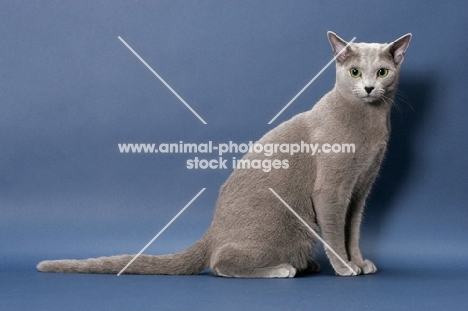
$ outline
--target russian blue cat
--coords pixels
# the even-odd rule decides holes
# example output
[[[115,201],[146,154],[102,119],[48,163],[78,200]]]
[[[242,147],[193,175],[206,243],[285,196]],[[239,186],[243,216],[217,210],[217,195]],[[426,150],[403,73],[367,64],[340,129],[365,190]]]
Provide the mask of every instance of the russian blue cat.
[[[336,58],[336,83],[333,89],[320,99],[311,110],[299,114],[268,132],[256,143],[261,144],[293,144],[302,142],[322,145],[352,143],[355,147],[354,153],[318,153],[313,156],[305,153],[291,154],[274,154],[282,161],[287,160],[288,169],[273,169],[268,172],[258,169],[235,169],[220,190],[212,222],[203,237],[188,249],[177,254],[157,256],[141,255],[124,272],[132,274],[198,274],[208,267],[216,276],[247,278],[280,278],[293,277],[298,273],[317,272],[319,267],[313,255],[316,238],[284,205],[269,189],[274,189],[323,239],[357,274],[367,274],[376,272],[377,268],[370,260],[364,259],[359,247],[360,227],[366,198],[377,175],[385,153],[390,133],[390,113],[397,86],[401,65],[412,35],[406,35],[389,44],[365,43],[352,43],[347,47],[345,41],[332,32],[327,34]],[[36,267],[42,272],[117,273],[133,258],[132,254],[92,259],[43,261]],[[331,252],[326,248],[327,255],[337,275],[353,275],[352,271]],[[266,155],[249,151],[243,160],[265,160]]]

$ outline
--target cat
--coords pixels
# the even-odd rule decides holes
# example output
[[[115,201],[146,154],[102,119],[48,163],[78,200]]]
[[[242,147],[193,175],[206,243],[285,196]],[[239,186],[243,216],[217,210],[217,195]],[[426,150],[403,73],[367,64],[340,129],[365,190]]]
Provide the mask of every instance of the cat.
[[[260,169],[235,169],[220,190],[212,222],[203,237],[186,250],[176,254],[157,256],[141,255],[124,272],[130,274],[199,274],[208,267],[215,276],[247,278],[282,278],[293,277],[299,273],[311,273],[319,271],[319,265],[314,258],[314,249],[317,239],[285,206],[269,189],[273,190],[306,221],[341,258],[347,263],[348,267],[326,247],[326,253],[336,275],[344,276],[375,273],[378,269],[370,260],[364,259],[359,248],[360,226],[366,198],[377,175],[385,153],[390,133],[390,113],[398,82],[400,67],[412,36],[410,33],[389,44],[365,43],[348,43],[332,32],[327,32],[336,60],[336,82],[334,88],[322,98],[308,111],[299,114],[268,132],[257,143],[262,145],[269,144],[294,144],[300,142],[324,144],[351,143],[355,145],[355,153],[318,153],[314,155],[302,153],[292,155],[283,153],[274,154],[282,161],[287,160],[288,167],[276,169],[266,172]],[[49,272],[104,273],[117,273],[132,259],[133,254],[82,260],[66,260],[44,261],[37,265],[38,271]],[[268,158],[263,154],[250,151],[244,156],[244,160],[263,160]]]

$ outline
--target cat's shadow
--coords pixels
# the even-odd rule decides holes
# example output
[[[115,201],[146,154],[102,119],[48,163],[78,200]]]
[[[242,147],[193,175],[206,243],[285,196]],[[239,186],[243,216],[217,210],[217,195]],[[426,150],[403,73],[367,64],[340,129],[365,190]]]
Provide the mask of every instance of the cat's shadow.
[[[419,129],[427,116],[431,107],[431,93],[434,88],[434,83],[430,78],[426,78],[422,75],[406,75],[401,78],[391,117],[392,132],[388,146],[387,153],[376,181],[367,202],[362,229],[362,236],[367,245],[366,249],[371,252],[379,243],[382,227],[385,223],[387,216],[394,212],[395,206],[395,198],[402,194],[402,189],[408,189],[412,188],[408,183],[409,176],[414,172],[416,153],[416,141]]]

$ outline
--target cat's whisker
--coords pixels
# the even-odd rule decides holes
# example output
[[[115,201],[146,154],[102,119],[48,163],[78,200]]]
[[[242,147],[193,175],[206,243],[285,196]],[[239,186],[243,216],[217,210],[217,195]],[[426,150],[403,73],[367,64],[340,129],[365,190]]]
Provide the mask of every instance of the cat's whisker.
[[[398,104],[398,103],[395,102],[394,99],[385,95],[382,95],[382,100],[384,101],[386,105],[391,106],[396,108],[394,109],[397,109],[399,113],[403,113],[402,112]]]
[[[400,103],[400,102],[405,104],[414,112],[415,110],[412,104],[410,99],[403,91],[397,90],[397,91],[395,94],[395,102]]]

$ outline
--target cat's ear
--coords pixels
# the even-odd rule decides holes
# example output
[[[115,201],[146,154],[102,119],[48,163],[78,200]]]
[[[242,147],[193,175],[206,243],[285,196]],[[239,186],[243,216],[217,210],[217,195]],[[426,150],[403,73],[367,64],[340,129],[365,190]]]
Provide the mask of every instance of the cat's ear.
[[[328,31],[327,33],[329,41],[332,47],[334,55],[336,56],[339,52],[345,48],[347,44],[348,43],[338,36],[333,32],[332,31]],[[348,46],[346,50],[341,53],[336,59],[339,62],[341,62],[348,58],[351,53],[351,50],[349,46]]]
[[[413,34],[409,33],[401,37],[389,45],[388,50],[389,52],[392,56],[395,63],[395,64],[400,65],[403,61],[405,53],[409,45],[412,35]]]

